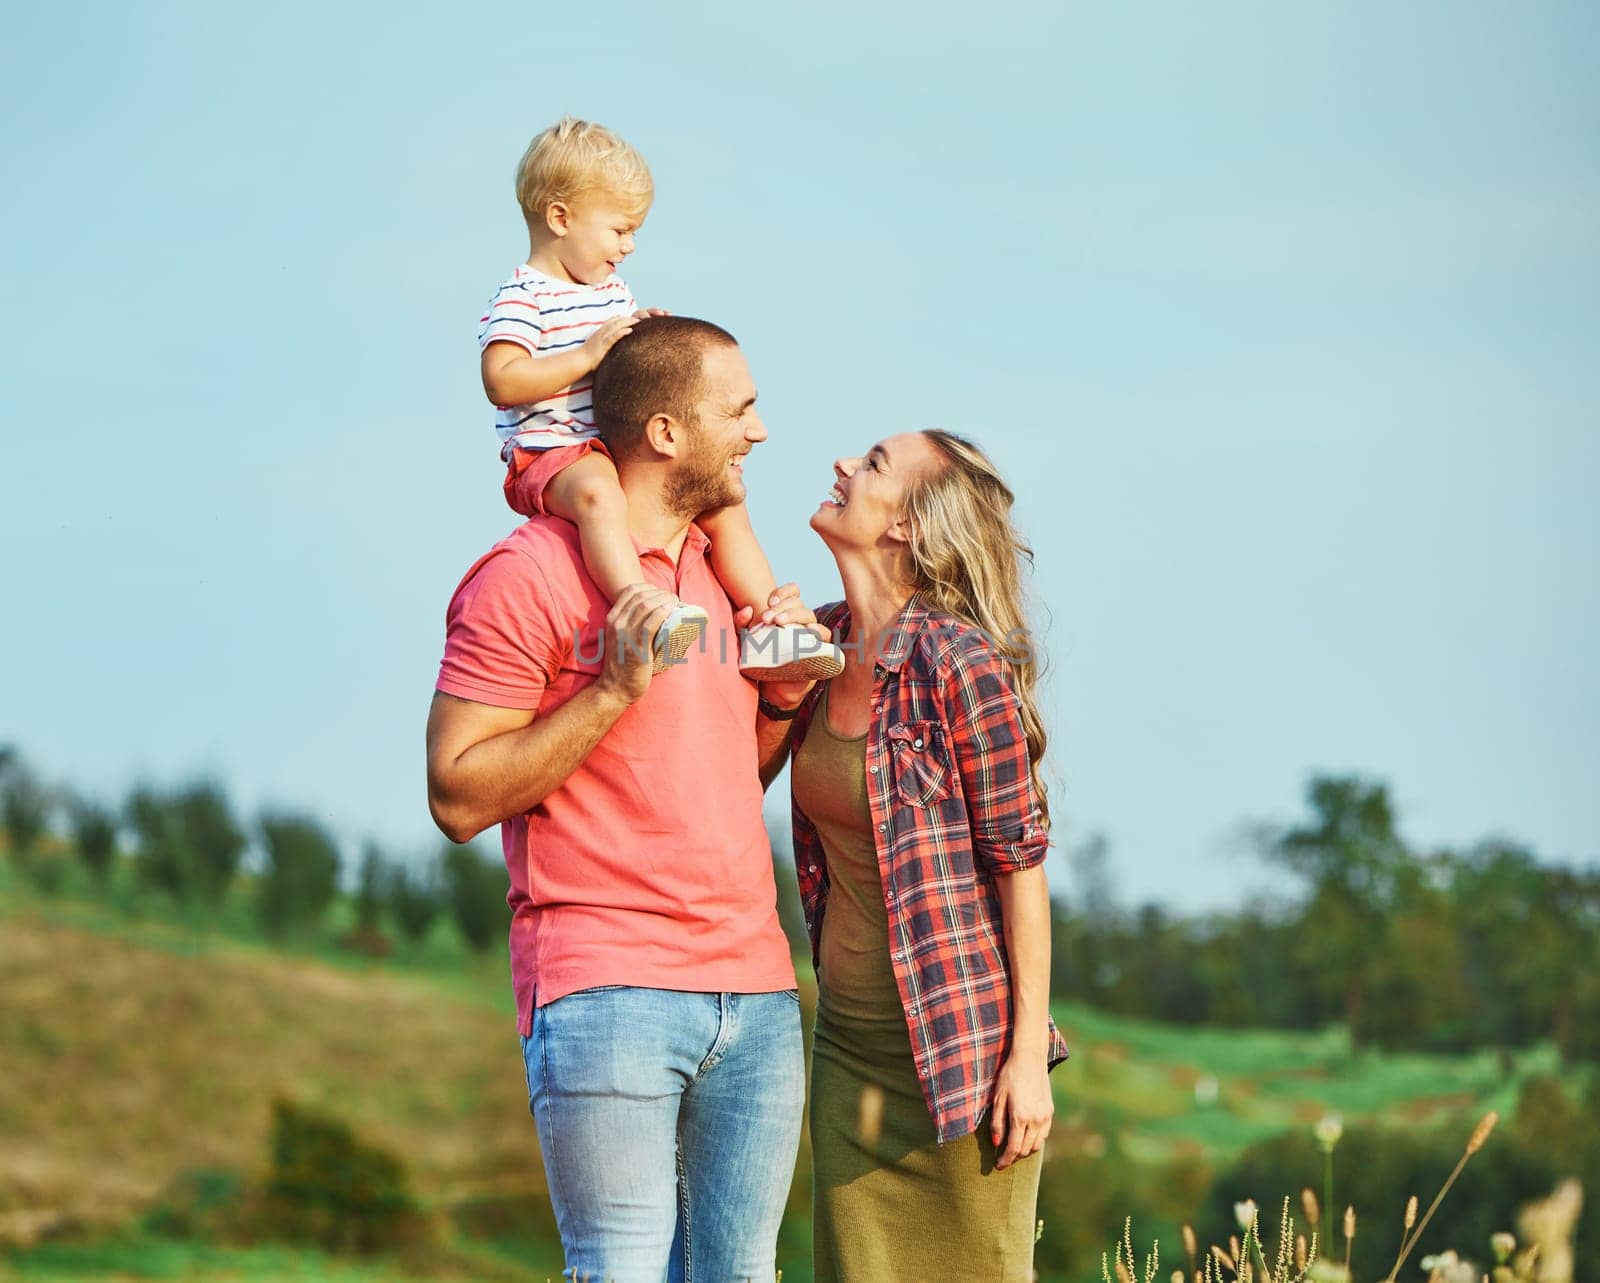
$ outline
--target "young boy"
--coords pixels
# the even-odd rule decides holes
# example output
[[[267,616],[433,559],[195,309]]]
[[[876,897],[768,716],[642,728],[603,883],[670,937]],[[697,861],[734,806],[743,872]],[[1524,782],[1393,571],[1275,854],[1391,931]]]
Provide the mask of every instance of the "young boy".
[[[566,117],[534,138],[518,166],[516,187],[531,241],[527,259],[498,290],[480,324],[481,373],[486,394],[497,408],[496,427],[508,467],[503,489],[509,506],[526,517],[548,512],[576,523],[587,570],[610,599],[643,577],[629,533],[627,505],[613,463],[598,436],[592,413],[592,373],[608,350],[643,316],[662,314],[657,308],[641,311],[615,269],[634,249],[634,238],[653,201],[653,182],[643,159],[633,148],[602,126]],[[758,619],[777,584],[742,505],[695,518],[712,542],[711,563],[735,607],[752,606]],[[759,681],[830,677],[843,668],[837,649],[800,627],[750,629],[741,648],[741,671]],[[681,660],[709,621],[701,607],[680,602],[655,638],[655,671]]]

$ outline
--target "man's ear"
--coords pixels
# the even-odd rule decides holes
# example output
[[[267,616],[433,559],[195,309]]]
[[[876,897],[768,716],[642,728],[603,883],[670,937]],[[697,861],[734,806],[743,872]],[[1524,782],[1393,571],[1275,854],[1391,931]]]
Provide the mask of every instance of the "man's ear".
[[[642,434],[642,444],[649,450],[661,457],[676,458],[681,453],[687,435],[685,426],[669,414],[657,413],[646,421]]]
[[[563,201],[553,201],[547,207],[545,215],[545,224],[550,233],[558,237],[563,237],[569,232],[570,210]]]

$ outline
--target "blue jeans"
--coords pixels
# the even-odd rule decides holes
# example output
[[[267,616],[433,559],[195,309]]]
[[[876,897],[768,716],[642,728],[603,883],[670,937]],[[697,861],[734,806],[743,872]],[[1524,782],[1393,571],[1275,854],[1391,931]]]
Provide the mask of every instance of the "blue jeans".
[[[531,1111],[537,1124],[547,1183],[567,1262],[563,1278],[621,1283],[770,1283],[775,1273],[775,1243],[796,1159],[804,1099],[804,1071],[799,1002],[794,991],[752,994],[698,993],[608,986],[573,993],[534,1011],[531,1035],[522,1040]]]

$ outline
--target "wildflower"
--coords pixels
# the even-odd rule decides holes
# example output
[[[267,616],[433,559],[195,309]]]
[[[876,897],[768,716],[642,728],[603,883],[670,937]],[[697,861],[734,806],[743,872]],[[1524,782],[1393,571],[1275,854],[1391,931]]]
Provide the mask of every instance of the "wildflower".
[[[1516,1237],[1508,1232],[1498,1232],[1491,1236],[1490,1242],[1498,1264],[1504,1264],[1515,1250],[1516,1246]]]
[[[1323,1116],[1315,1125],[1314,1134],[1319,1146],[1326,1152],[1331,1152],[1341,1138],[1343,1129],[1342,1118],[1338,1113],[1330,1113]]]
[[[1258,1210],[1257,1204],[1251,1199],[1244,1200],[1246,1201],[1234,1203],[1234,1213],[1237,1221],[1242,1229],[1249,1229],[1256,1221]]]

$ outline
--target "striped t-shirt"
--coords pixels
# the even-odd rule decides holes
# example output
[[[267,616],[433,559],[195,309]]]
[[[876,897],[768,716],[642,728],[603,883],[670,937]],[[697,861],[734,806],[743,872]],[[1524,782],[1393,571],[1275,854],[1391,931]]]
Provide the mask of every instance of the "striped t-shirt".
[[[514,342],[536,357],[582,345],[603,322],[637,310],[632,294],[620,277],[613,275],[600,285],[587,285],[557,280],[522,263],[494,295],[479,327],[480,350],[497,341]],[[496,407],[496,430],[502,442],[502,458],[509,458],[512,447],[536,450],[571,444],[597,436],[592,409],[592,378],[586,377],[539,403]]]

